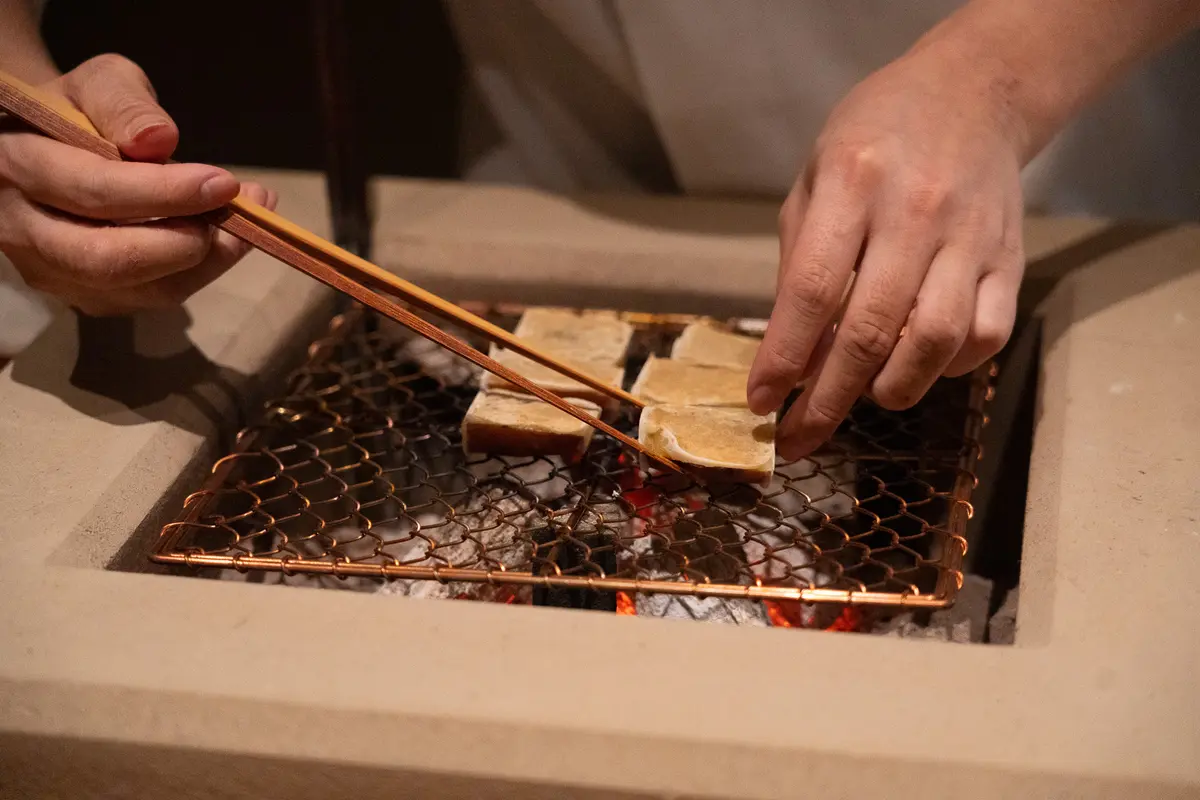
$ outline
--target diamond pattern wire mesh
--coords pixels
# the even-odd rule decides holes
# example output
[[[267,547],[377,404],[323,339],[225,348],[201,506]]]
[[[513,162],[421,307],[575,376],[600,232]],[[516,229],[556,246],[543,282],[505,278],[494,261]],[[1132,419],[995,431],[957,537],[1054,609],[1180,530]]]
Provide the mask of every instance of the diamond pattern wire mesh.
[[[163,563],[349,577],[396,578],[803,601],[940,607],[951,604],[959,587],[980,427],[994,369],[939,383],[914,410],[891,413],[862,400],[826,447],[794,463],[780,462],[768,488],[737,486],[709,489],[679,476],[648,477],[618,443],[599,434],[581,463],[565,464],[556,457],[514,458],[464,455],[458,427],[479,383],[476,367],[375,315],[355,311],[334,319],[328,335],[310,347],[308,362],[289,379],[288,394],[268,404],[259,424],[240,433],[235,451],[218,461],[206,486],[186,499],[181,517],[165,527],[151,559]],[[627,314],[636,331],[626,386],[650,352],[663,355],[688,318]],[[512,328],[516,311],[490,309],[492,320]],[[636,435],[634,411],[625,411],[617,427]]]

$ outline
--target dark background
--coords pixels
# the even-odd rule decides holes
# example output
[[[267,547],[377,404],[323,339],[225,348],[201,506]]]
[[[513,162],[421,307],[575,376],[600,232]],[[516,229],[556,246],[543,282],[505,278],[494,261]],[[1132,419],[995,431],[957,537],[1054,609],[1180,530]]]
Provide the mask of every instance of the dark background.
[[[131,0],[48,1],[43,20],[43,34],[60,69],[67,71],[93,55],[116,51],[138,62],[150,77],[161,102],[182,130],[178,160],[321,170],[326,156],[320,103],[313,15],[305,0],[210,0],[204,3],[138,2]],[[439,0],[400,0],[396,2],[346,2],[341,5],[350,46],[348,60],[356,143],[368,173],[423,177],[455,177],[460,61]]]

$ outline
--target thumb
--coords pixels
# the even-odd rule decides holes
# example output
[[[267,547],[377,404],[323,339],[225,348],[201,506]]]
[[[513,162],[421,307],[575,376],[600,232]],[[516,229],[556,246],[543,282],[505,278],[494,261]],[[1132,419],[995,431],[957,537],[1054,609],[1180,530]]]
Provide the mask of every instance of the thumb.
[[[123,56],[107,54],[90,59],[62,77],[63,93],[90,118],[102,136],[116,145],[128,159],[143,161],[165,161],[171,156],[178,142],[178,130],[174,122],[158,104],[152,87],[144,72],[133,62]]]

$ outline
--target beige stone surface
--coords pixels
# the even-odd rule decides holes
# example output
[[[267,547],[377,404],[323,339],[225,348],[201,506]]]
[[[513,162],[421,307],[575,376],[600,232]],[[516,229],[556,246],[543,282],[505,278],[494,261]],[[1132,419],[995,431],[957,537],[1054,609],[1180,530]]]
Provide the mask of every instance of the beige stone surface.
[[[704,797],[1195,797],[1200,788],[1200,625],[1200,499],[1196,490],[1200,376],[1200,228],[1185,227],[1152,235],[1089,221],[1030,221],[1031,285],[1045,314],[1044,353],[1016,646],[955,645],[775,629],[746,629],[548,609],[503,607],[273,587],[104,570],[134,533],[181,499],[177,476],[202,461],[206,433],[171,398],[160,412],[123,410],[92,398],[73,398],[61,379],[71,340],[59,327],[0,375],[0,777],[0,794],[23,796],[122,782],[127,796],[482,797],[578,795]],[[759,312],[768,307],[774,280],[773,208],[764,205],[608,199],[562,200],[521,190],[385,181],[379,190],[378,257],[386,266],[464,296],[564,303],[593,299],[661,310]],[[248,376],[272,363],[272,352],[313,316],[323,293],[260,257],[215,284],[192,303],[191,340],[222,367]],[[315,225],[321,191],[311,177],[267,176],[281,191],[285,211]]]

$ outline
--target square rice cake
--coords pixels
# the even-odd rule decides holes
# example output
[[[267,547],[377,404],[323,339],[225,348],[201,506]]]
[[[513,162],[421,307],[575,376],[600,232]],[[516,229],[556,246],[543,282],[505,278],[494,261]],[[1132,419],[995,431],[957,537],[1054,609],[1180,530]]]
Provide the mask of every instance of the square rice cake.
[[[606,409],[615,407],[616,401],[595,389],[516,353],[493,346],[490,352],[491,357],[502,365],[516,372],[537,385],[560,396],[582,399]],[[612,386],[620,387],[624,377],[624,367],[610,362],[591,360],[582,360],[566,355],[555,356],[584,373]],[[522,391],[519,387],[494,374],[485,372],[481,380],[481,388],[486,391]]]
[[[592,362],[623,365],[633,334],[633,327],[610,312],[585,312],[579,313],[553,308],[533,308],[524,312],[514,331],[514,335],[531,345],[556,357],[568,358],[578,362]]]
[[[639,427],[639,442],[656,454],[665,456],[685,466],[707,482],[766,484],[773,475],[775,463],[775,414],[761,417],[744,408],[655,405],[642,409]]]
[[[591,426],[531,395],[502,391],[478,393],[465,415],[461,427],[463,450],[470,454],[524,456],[557,455],[574,462],[584,455],[595,432]],[[573,405],[594,416],[598,416],[601,410],[595,404],[580,400],[572,400]]]
[[[644,365],[630,392],[648,404],[742,407],[747,406],[747,393],[748,369],[716,366],[651,356]]]
[[[674,342],[671,352],[671,358],[680,361],[749,370],[752,365],[761,342],[758,338],[729,332],[710,320],[702,320],[688,324]]]

